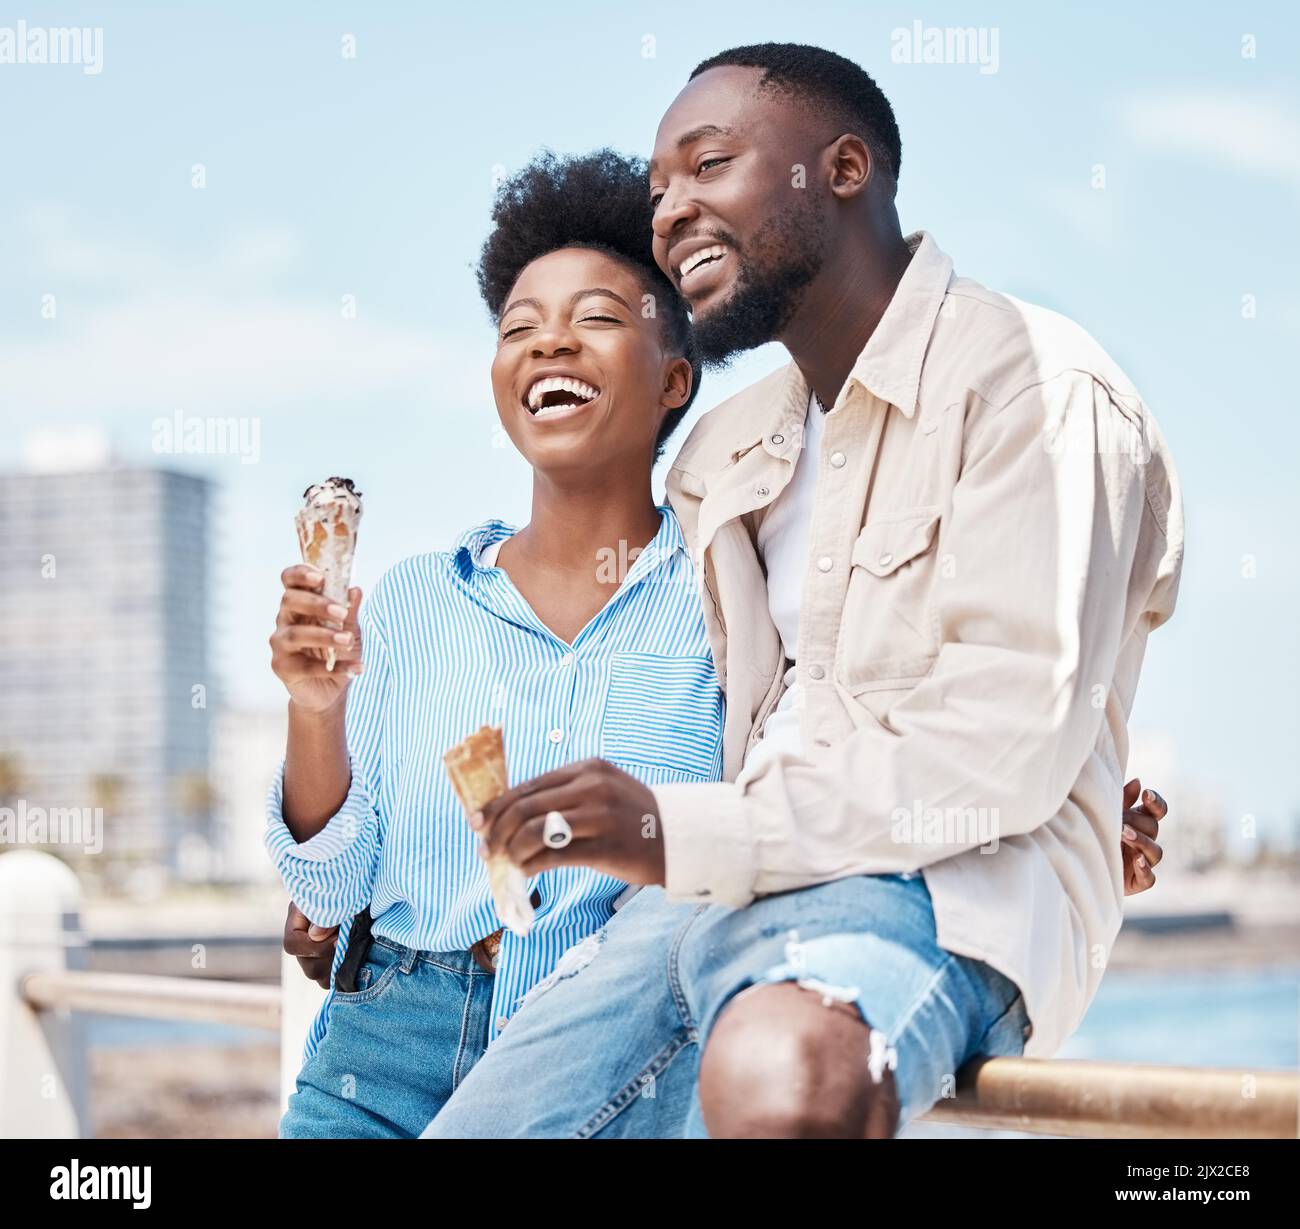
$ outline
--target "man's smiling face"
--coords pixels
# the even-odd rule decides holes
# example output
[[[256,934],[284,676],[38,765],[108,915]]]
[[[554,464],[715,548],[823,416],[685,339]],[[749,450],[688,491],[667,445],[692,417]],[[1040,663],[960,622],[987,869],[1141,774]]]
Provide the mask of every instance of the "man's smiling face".
[[[714,364],[779,337],[826,258],[831,221],[818,173],[821,158],[838,133],[783,91],[759,88],[763,70],[720,66],[703,73],[685,86],[660,123],[650,166],[649,188],[654,209],[654,254],[657,263],[690,304],[703,359]],[[803,179],[796,179],[796,165],[804,166]]]

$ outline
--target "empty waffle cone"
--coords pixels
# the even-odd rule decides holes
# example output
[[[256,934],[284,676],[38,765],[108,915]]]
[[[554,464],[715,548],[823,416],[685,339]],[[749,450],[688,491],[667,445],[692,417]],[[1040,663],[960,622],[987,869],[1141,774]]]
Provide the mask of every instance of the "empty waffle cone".
[[[466,814],[471,816],[508,789],[502,729],[485,725],[444,754],[444,764]],[[503,924],[521,938],[530,932],[535,915],[523,871],[503,854],[486,859],[490,888],[498,915]]]

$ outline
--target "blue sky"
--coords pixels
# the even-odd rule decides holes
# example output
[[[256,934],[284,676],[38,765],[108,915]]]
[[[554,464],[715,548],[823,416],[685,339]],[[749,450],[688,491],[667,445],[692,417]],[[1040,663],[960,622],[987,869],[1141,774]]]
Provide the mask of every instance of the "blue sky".
[[[89,75],[76,65],[0,64],[0,113],[7,117],[0,197],[0,468],[15,467],[53,431],[67,450],[87,426],[106,435],[119,455],[205,472],[222,485],[216,571],[220,682],[240,703],[279,703],[266,652],[281,567],[295,557],[290,518],[304,486],[332,472],[351,474],[369,497],[358,573],[365,584],[401,555],[446,546],[462,527],[488,516],[527,518],[528,471],[498,435],[487,378],[493,338],[470,269],[485,233],[494,175],[515,169],[542,145],[573,153],[604,144],[647,153],[658,118],[697,61],[731,44],[777,39],[819,43],[851,56],[875,75],[895,105],[905,143],[899,205],[905,228],[928,228],[964,274],[1079,319],[1125,367],[1160,420],[1182,474],[1190,535],[1179,612],[1152,640],[1132,725],[1174,782],[1218,794],[1230,818],[1250,813],[1275,826],[1300,810],[1295,463],[1300,444],[1291,361],[1300,346],[1300,108],[1294,66],[1300,23],[1291,4],[943,5],[726,3],[462,7],[362,4],[29,6],[0,12],[0,25],[101,26],[103,71]],[[156,456],[153,423],[174,413],[254,417],[261,430],[256,464],[228,455]],[[970,63],[895,63],[893,32],[917,22],[997,32],[997,72]],[[771,346],[704,383],[702,410],[782,361]]]

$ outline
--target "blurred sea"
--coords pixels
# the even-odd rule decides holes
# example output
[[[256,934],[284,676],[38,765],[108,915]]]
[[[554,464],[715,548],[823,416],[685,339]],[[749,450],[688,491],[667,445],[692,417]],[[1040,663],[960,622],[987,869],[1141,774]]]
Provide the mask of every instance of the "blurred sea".
[[[1112,969],[1106,974],[1085,1020],[1057,1057],[1177,1065],[1259,1068],[1295,1068],[1300,1065],[1300,964],[1234,970],[1156,972]]]

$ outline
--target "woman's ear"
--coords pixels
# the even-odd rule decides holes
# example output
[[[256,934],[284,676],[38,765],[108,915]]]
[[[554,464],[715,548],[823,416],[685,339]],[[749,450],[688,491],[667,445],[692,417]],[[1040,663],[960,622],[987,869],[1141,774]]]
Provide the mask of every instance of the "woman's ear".
[[[689,400],[693,384],[693,373],[689,361],[684,358],[678,358],[670,361],[666,368],[663,393],[661,397],[661,404],[668,410],[680,409]]]

